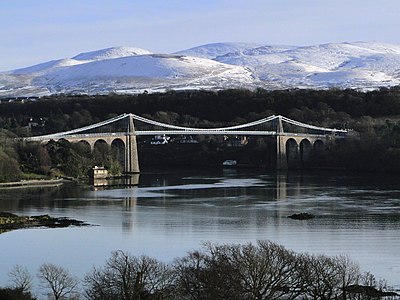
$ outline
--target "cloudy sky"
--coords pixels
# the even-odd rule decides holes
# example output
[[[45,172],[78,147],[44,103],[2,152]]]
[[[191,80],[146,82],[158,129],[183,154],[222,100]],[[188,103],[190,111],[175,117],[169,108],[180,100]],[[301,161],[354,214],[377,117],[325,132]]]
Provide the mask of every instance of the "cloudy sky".
[[[144,48],[156,52],[168,53],[208,43],[219,42],[252,42],[266,44],[307,45],[333,42],[372,41],[400,44],[400,0],[229,0],[1,0],[0,9],[0,70],[4,71],[55,59],[70,57],[79,53],[117,46],[128,46]]]

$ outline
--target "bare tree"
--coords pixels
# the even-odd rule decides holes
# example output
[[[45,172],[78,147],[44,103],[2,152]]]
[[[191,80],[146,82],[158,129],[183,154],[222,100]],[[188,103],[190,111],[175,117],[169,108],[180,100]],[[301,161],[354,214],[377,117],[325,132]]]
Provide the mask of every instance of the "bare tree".
[[[299,269],[299,263],[295,253],[286,249],[282,246],[270,241],[258,241],[258,252],[254,263],[256,266],[260,263],[258,278],[254,282],[258,288],[256,289],[258,294],[253,296],[257,299],[295,299],[299,294],[300,281],[298,273]]]
[[[345,300],[352,298],[348,297],[346,291],[349,286],[358,284],[361,278],[360,268],[355,262],[351,261],[349,257],[341,255],[333,258],[334,265],[337,270],[338,277],[339,283],[338,289],[340,288],[341,292],[337,291],[338,294],[341,294],[341,299]]]
[[[219,246],[213,247],[209,250],[213,257],[213,261],[224,260],[226,264],[229,264],[230,268],[225,267],[225,271],[230,272],[223,275],[232,281],[228,284],[234,287],[233,294],[240,295],[240,299],[295,299],[299,294],[299,285],[300,281],[297,275],[297,267],[295,254],[279,245],[269,241],[260,241],[256,244]]]
[[[72,297],[77,291],[78,279],[70,274],[67,270],[62,267],[49,263],[45,263],[40,266],[38,276],[41,281],[43,288],[50,290],[50,296],[56,300],[64,299],[68,296]]]
[[[234,261],[232,255],[237,249],[238,245],[229,245],[215,246],[211,244],[207,244],[206,247],[207,254],[205,274],[203,276],[206,289],[205,290],[207,299],[241,299],[243,294],[243,287],[241,283],[240,273],[238,271]]]
[[[95,268],[85,276],[85,291],[87,299],[106,300],[120,299],[124,300],[139,299],[172,299],[173,284],[171,270],[164,264],[146,256],[138,258],[125,253],[122,251],[116,251],[112,253],[111,257],[103,268]]]
[[[195,251],[176,261],[174,266],[178,277],[178,286],[183,299],[295,299],[301,293],[297,261],[294,253],[272,242],[258,242],[257,245],[250,244],[244,245],[218,245],[206,244],[204,252]]]
[[[205,253],[198,251],[194,251],[181,258],[175,260],[174,267],[176,279],[177,289],[178,294],[184,299],[205,299],[204,294],[207,287],[207,256]]]
[[[181,299],[229,299],[233,300],[238,299],[243,299],[238,272],[234,269],[229,256],[229,248],[235,246],[214,246],[206,243],[204,251],[194,251],[189,253],[184,257],[177,259],[174,264],[176,279],[177,292]]]
[[[18,289],[19,289],[24,293],[30,293],[32,289],[32,284],[33,278],[31,274],[29,272],[26,267],[23,267],[17,264],[13,268],[8,274],[9,278],[13,285],[13,288]]]
[[[302,271],[300,274],[303,285],[303,294],[306,299],[334,299],[337,289],[339,285],[338,272],[335,268],[333,259],[324,255],[312,255],[304,254],[298,257],[301,261],[301,267]]]

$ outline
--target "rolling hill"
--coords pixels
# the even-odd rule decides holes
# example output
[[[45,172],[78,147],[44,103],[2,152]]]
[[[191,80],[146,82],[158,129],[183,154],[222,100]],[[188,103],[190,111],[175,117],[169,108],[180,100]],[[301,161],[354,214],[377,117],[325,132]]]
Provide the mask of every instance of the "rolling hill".
[[[170,54],[153,53],[145,49],[129,47],[115,47],[79,54],[74,57],[50,61],[20,69],[0,73],[0,97],[18,97],[39,96],[57,93],[75,93],[103,94],[112,92],[121,93],[140,93],[146,90],[152,92],[170,89],[200,89],[253,88],[260,87],[268,89],[301,88],[315,88],[322,89],[334,87],[343,88],[371,89],[392,86],[400,84],[400,46],[373,42],[355,42],[353,43],[335,43],[307,46],[264,45],[252,43],[217,43],[204,45]]]

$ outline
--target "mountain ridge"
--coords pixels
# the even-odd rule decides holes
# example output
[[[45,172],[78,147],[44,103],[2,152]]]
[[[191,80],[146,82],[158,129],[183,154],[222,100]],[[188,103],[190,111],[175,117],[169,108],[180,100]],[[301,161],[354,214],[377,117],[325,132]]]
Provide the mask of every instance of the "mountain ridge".
[[[274,45],[266,45],[254,43],[218,43],[206,44],[169,54],[157,53],[137,47],[114,47],[81,53],[73,57],[50,61],[27,67],[0,73],[0,97],[21,97],[49,95],[55,93],[89,94],[122,93],[139,93],[144,91],[155,92],[171,89],[209,89],[244,88],[253,89],[259,87],[269,89],[302,88],[324,89],[334,87],[340,88],[371,89],[400,85],[400,45],[357,41],[359,42],[330,43],[306,46]]]

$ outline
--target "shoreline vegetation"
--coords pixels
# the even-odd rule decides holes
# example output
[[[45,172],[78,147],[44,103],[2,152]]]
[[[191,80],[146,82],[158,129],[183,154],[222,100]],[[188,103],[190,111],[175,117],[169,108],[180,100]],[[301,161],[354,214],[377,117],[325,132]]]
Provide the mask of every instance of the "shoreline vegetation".
[[[345,256],[333,256],[297,253],[271,241],[263,240],[256,243],[215,245],[211,243],[205,243],[201,249],[191,251],[184,256],[176,258],[169,264],[148,256],[134,256],[121,250],[114,251],[103,266],[95,266],[81,278],[72,275],[64,267],[44,262],[39,268],[37,275],[41,285],[40,293],[46,296],[51,295],[56,299],[84,299],[96,300],[113,299],[117,300],[140,299],[154,300],[161,299],[167,300],[226,299],[238,300],[245,299],[287,299],[298,300],[311,299],[342,300],[400,299],[400,295],[383,279],[379,279],[369,272],[363,272],[357,264]],[[32,294],[33,286],[33,277],[26,268],[17,265],[8,274],[13,285],[7,288],[0,288],[0,298],[4,294],[25,296],[17,299],[32,300],[37,298]]]

